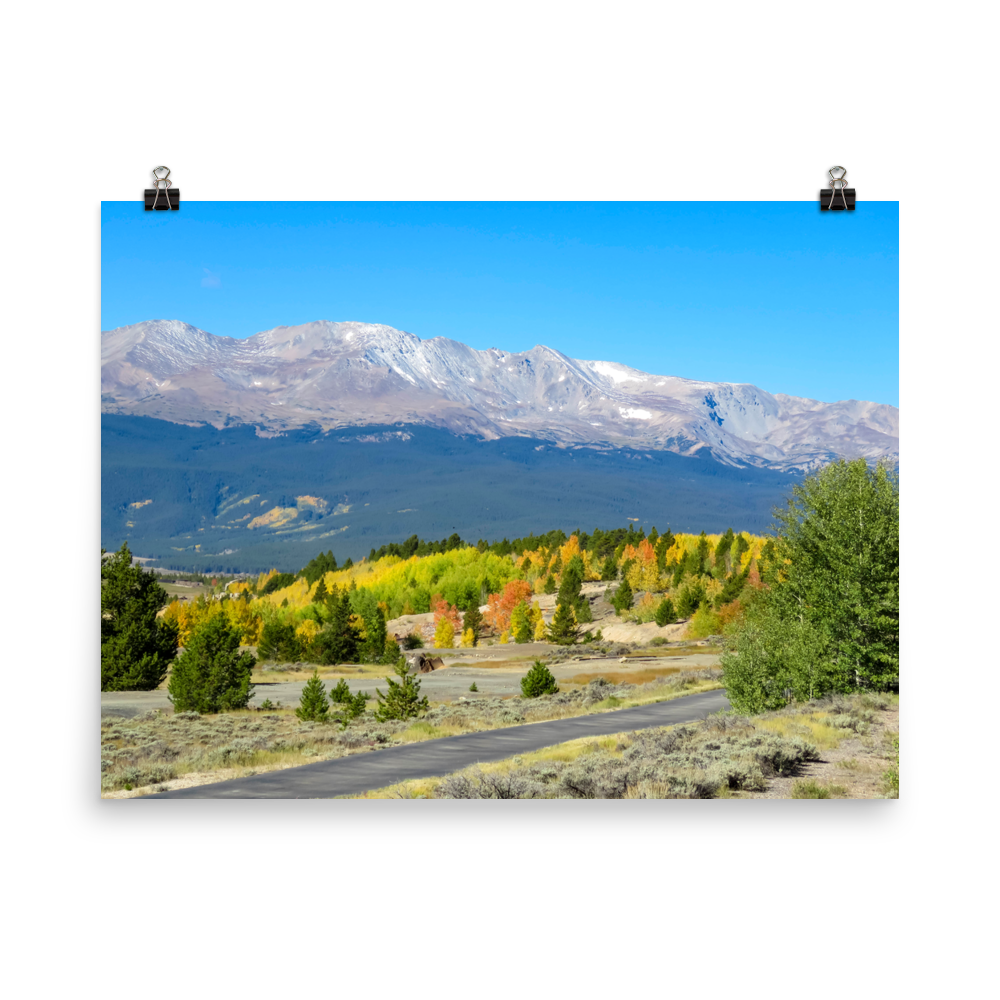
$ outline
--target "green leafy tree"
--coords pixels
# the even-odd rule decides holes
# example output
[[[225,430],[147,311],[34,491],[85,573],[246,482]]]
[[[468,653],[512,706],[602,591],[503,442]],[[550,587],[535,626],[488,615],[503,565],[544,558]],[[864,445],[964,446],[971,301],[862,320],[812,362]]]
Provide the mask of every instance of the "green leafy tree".
[[[833,462],[794,487],[785,507],[774,512],[779,533],[774,542],[770,588],[756,595],[742,619],[735,622],[722,661],[725,682],[734,707],[762,704],[766,707],[782,705],[788,690],[796,700],[863,687],[886,689],[898,685],[899,505],[898,475],[883,464],[872,469],[862,460]]]
[[[318,675],[318,671],[314,671],[313,675],[305,685],[300,698],[300,706],[296,711],[297,717],[303,721],[325,722],[329,712],[329,701],[323,684]]]
[[[510,629],[515,643],[529,643],[532,639],[532,624],[529,607],[526,602],[522,601],[516,605],[511,614]]]
[[[535,698],[542,695],[558,693],[559,689],[554,676],[545,664],[537,659],[526,675],[520,681],[522,697],[527,698]]]
[[[378,703],[375,713],[376,719],[381,722],[412,718],[429,708],[428,698],[419,698],[420,681],[410,672],[405,658],[401,657],[394,668],[394,672],[401,680],[395,681],[390,677],[385,677],[388,687],[387,692],[384,696],[378,688],[376,694]]]
[[[654,614],[654,621],[658,626],[663,627],[676,621],[677,615],[672,600],[668,597],[664,597],[662,601],[658,604]]]
[[[239,652],[240,632],[231,626],[225,615],[216,615],[211,618],[191,637],[186,648],[175,661],[168,685],[168,694],[176,712],[192,711],[204,714],[246,708],[252,695],[251,672],[256,660],[249,652]]]
[[[557,644],[566,645],[574,644],[579,636],[579,629],[571,606],[564,604],[559,604],[556,608],[549,630],[549,638]]]
[[[168,601],[167,594],[156,580],[155,574],[134,564],[127,543],[123,543],[120,549],[107,559],[102,548],[101,579],[101,691],[154,690],[163,681],[178,650],[178,634],[175,626],[157,618],[157,613]]]
[[[343,591],[332,609],[331,618],[314,640],[313,645],[321,664],[353,663],[358,661],[358,636],[351,624],[352,609],[348,591]]]
[[[823,632],[828,641],[822,657],[834,670],[842,691],[861,685],[882,689],[898,684],[899,660],[899,477],[884,463],[870,469],[864,460],[834,462],[795,486],[785,508],[774,511],[779,534],[776,545],[784,579],[771,588],[774,611],[785,620],[796,618]]]

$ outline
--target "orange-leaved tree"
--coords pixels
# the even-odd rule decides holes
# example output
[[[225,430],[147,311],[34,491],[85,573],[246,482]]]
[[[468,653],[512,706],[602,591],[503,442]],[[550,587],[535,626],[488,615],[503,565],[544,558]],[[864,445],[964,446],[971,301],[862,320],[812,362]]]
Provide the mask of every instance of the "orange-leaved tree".
[[[488,608],[483,617],[485,623],[497,632],[504,632],[510,629],[511,612],[519,603],[529,601],[532,595],[532,587],[526,580],[514,580],[507,583],[502,593],[489,595],[488,602]]]

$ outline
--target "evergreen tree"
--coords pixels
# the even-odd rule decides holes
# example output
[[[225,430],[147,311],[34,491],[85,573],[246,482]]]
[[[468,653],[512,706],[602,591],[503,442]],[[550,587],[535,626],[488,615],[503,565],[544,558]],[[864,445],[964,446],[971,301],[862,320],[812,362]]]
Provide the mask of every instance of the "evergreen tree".
[[[330,621],[324,627],[314,641],[314,646],[321,664],[353,663],[358,661],[358,636],[351,623],[352,610],[348,592],[344,590],[334,605]]]
[[[529,606],[523,601],[516,605],[511,614],[511,631],[514,641],[519,644],[530,642],[532,638],[532,627]]]
[[[352,697],[349,687],[345,679],[341,678],[335,686],[331,689],[329,697],[331,702],[335,704],[345,704],[349,702]]]
[[[401,680],[396,682],[390,677],[385,677],[388,687],[387,693],[383,695],[380,690],[376,689],[378,705],[375,711],[375,718],[380,722],[406,719],[415,717],[422,711],[426,711],[429,707],[428,698],[419,698],[420,681],[410,673],[405,658],[400,657],[393,671]]]
[[[691,616],[706,599],[706,593],[703,585],[696,580],[687,585],[679,592],[676,609],[678,616],[683,619]]]
[[[611,602],[617,614],[621,616],[628,611],[632,607],[634,596],[633,590],[626,577],[624,576],[613,597]]]
[[[616,579],[618,570],[617,559],[613,552],[605,558],[602,568],[601,575],[601,581],[612,581]]]
[[[245,708],[253,694],[253,686],[250,682],[251,672],[256,660],[251,654],[239,651],[240,639],[239,631],[231,626],[226,616],[221,614],[208,619],[200,629],[190,638],[184,651],[175,662],[168,685],[168,694],[176,712],[194,711],[203,714]]]
[[[568,645],[574,644],[579,636],[579,631],[572,607],[567,604],[559,604],[556,609],[549,631],[549,638],[557,644]]]
[[[527,698],[535,698],[542,695],[558,693],[559,689],[554,676],[545,664],[537,659],[526,675],[520,681],[522,697]]]
[[[658,626],[663,627],[676,621],[677,617],[673,603],[669,597],[664,597],[657,607],[654,613],[654,621]]]
[[[320,579],[312,598],[312,603],[319,605],[325,605],[328,593],[324,577]]]
[[[716,610],[738,598],[742,592],[746,584],[752,564],[750,561],[744,571],[731,573],[724,585],[722,590],[715,599],[714,604]]]
[[[261,661],[290,662],[297,661],[301,653],[300,644],[296,635],[294,625],[287,623],[275,618],[265,622],[262,628],[260,639],[257,645],[257,654]]]
[[[325,722],[329,711],[329,701],[323,684],[319,677],[317,670],[305,685],[300,698],[300,705],[296,712],[297,717],[303,721]]]
[[[463,629],[467,630],[471,629],[474,636],[474,645],[478,643],[483,626],[483,617],[478,605],[473,604],[463,615]]]
[[[704,575],[707,571],[707,563],[710,551],[710,545],[704,530],[700,534],[693,568],[693,572],[699,575]]]
[[[178,646],[178,633],[174,624],[157,619],[157,612],[167,603],[168,597],[152,572],[133,564],[127,542],[107,560],[102,548],[101,579],[101,691],[150,690],[156,689],[166,676],[169,665],[176,655]]]
[[[554,574],[550,572],[547,577],[544,583],[543,590],[544,594],[552,594],[556,592],[557,586]]]

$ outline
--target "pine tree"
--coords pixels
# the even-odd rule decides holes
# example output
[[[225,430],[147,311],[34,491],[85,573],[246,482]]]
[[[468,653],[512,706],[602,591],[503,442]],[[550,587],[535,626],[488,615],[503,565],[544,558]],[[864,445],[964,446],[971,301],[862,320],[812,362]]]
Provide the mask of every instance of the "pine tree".
[[[559,604],[556,609],[549,631],[549,638],[558,644],[565,645],[574,644],[578,639],[579,631],[572,607],[567,604]]]
[[[612,604],[616,612],[620,617],[630,610],[633,604],[634,594],[631,586],[627,578],[624,576],[612,599]]]
[[[520,602],[513,610],[511,616],[511,631],[514,641],[519,644],[530,642],[532,637],[532,632],[529,608],[525,602]]]
[[[676,621],[677,617],[673,603],[669,597],[664,597],[656,609],[654,615],[654,621],[658,626],[663,627]]]
[[[323,684],[319,677],[317,670],[305,685],[300,698],[300,706],[296,711],[297,717],[303,721],[325,722],[329,711],[329,701]]]
[[[483,616],[477,605],[473,605],[463,614],[463,630],[472,630],[474,637],[473,646],[478,643],[483,626]]]
[[[328,595],[328,591],[326,586],[325,579],[321,577],[312,598],[312,603],[319,605],[325,604]]]
[[[295,634],[295,627],[290,623],[286,623],[278,619],[273,619],[264,623],[257,647],[257,653],[261,661],[292,662],[297,661],[301,652],[299,641]]]
[[[178,649],[178,630],[174,624],[157,618],[157,612],[168,602],[167,594],[156,580],[155,574],[134,563],[126,542],[107,560],[102,548],[101,579],[101,691],[154,690],[163,680]]]
[[[420,681],[410,673],[405,658],[400,657],[393,671],[401,680],[395,682],[392,678],[386,677],[388,688],[386,695],[376,688],[378,705],[375,711],[375,718],[380,722],[406,719],[415,717],[422,711],[429,709],[429,699],[419,697]]]
[[[612,581],[616,579],[618,570],[617,560],[615,555],[612,551],[605,559],[602,567],[601,576],[601,581]]]
[[[545,664],[537,659],[526,675],[520,681],[522,697],[527,698],[535,698],[542,695],[558,693],[559,689],[554,676]]]
[[[329,697],[331,702],[335,704],[345,704],[351,700],[352,696],[347,681],[341,678],[336,685],[331,689]]]
[[[543,592],[546,594],[552,594],[556,592],[557,586],[554,574],[550,572],[546,578],[543,587]]]
[[[334,603],[330,620],[313,642],[321,664],[332,664],[356,662],[358,658],[358,636],[351,624],[352,609],[347,591],[343,591],[338,599]]]
[[[176,712],[194,711],[203,714],[245,708],[253,694],[253,686],[250,682],[251,672],[257,660],[250,653],[239,652],[240,632],[231,626],[226,616],[220,613],[207,620],[189,640],[184,652],[175,661],[168,685],[168,694]]]

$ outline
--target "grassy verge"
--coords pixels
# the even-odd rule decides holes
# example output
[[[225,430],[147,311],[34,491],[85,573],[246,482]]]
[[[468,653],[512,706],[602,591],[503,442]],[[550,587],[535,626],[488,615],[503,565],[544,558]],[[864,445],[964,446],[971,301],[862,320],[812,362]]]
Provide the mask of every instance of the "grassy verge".
[[[404,782],[352,797],[356,798],[757,798],[776,783],[789,786],[780,797],[830,799],[852,797],[850,776],[877,768],[872,760],[845,759],[839,762],[845,783],[800,776],[802,771],[847,740],[875,741],[868,734],[880,724],[879,714],[898,708],[898,698],[862,694],[796,707],[752,718],[721,714],[702,723],[616,734],[598,739],[585,738],[438,777]],[[898,747],[896,733],[879,733],[880,747],[886,740]],[[890,780],[886,795],[893,798]]]
[[[130,719],[106,718],[102,720],[102,794],[117,796],[171,787],[191,774],[198,774],[198,784],[224,780],[253,771],[299,766],[317,760],[376,750],[386,746],[602,712],[664,701],[720,687],[721,672],[713,669],[683,673],[648,684],[612,684],[601,678],[583,687],[533,699],[513,698],[475,698],[458,702],[436,704],[417,721],[377,723],[371,711],[343,727],[335,718],[325,723],[302,723],[290,708],[264,712],[250,710],[203,716],[192,713],[169,714],[155,711]]]

